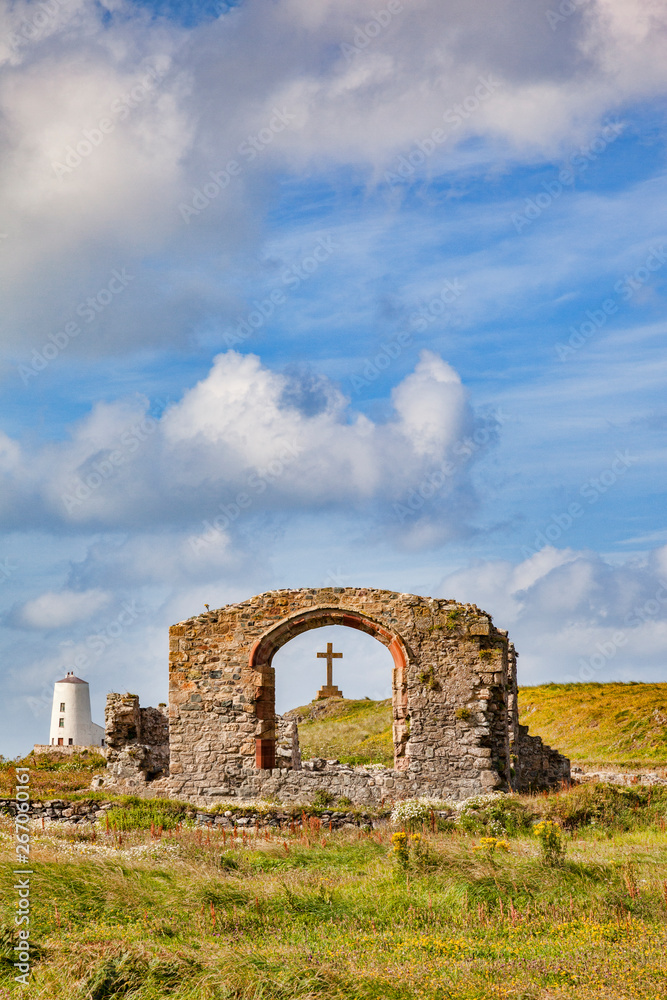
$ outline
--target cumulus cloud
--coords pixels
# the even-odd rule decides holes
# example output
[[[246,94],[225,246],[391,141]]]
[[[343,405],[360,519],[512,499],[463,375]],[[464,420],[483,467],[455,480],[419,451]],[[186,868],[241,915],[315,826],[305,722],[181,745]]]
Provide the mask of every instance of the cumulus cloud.
[[[577,681],[621,679],[665,680],[664,648],[667,635],[667,545],[646,556],[614,565],[598,554],[570,549],[560,550],[549,546],[518,564],[500,560],[477,565],[449,575],[439,588],[442,595],[473,602],[491,612],[497,624],[508,629],[520,652],[520,681],[525,684],[551,681]]]
[[[80,592],[64,590],[59,592],[49,591],[27,602],[15,611],[14,616],[18,624],[35,629],[53,629],[62,628],[90,618],[103,608],[108,605],[111,599],[111,593],[96,589]]]
[[[36,16],[34,4],[13,4],[3,14],[8,32],[0,74],[0,115],[3,121],[0,214],[5,239],[2,337],[20,360],[28,328],[36,348],[67,323],[78,323],[82,332],[69,347],[73,355],[111,353],[142,344],[182,343],[190,321],[209,308],[228,321],[239,305],[237,291],[213,274],[193,282],[189,263],[213,253],[221,267],[260,245],[264,210],[274,195],[276,175],[341,165],[360,169],[379,180],[414,150],[415,176],[508,157],[549,158],[594,135],[602,117],[665,90],[667,13],[660,0],[591,0],[554,27],[547,18],[553,0],[498,0],[492,19],[483,0],[416,0],[380,23],[371,0],[243,5],[191,30],[165,21],[152,22],[144,8],[128,3],[98,5],[89,0],[49,1],[55,12],[32,38],[21,27]],[[79,309],[106,287],[114,268],[126,268],[134,279],[89,328]],[[173,272],[167,288],[141,263],[146,254],[161,254]],[[437,148],[429,137],[435,128],[447,135]],[[47,77],[50,101],[42,100]]]
[[[394,413],[384,424],[350,410],[349,401],[330,384],[317,408],[298,406],[289,391],[291,379],[262,365],[260,358],[231,351],[218,355],[209,374],[156,418],[147,413],[147,400],[97,404],[86,418],[73,426],[69,441],[21,456],[14,441],[5,444],[5,518],[28,527],[35,517],[47,517],[54,523],[85,528],[105,525],[115,530],[135,526],[183,525],[218,514],[219,508],[258,512],[265,510],[305,510],[361,504],[376,505],[380,516],[437,472],[438,482],[427,491],[435,514],[456,503],[456,493],[468,483],[470,465],[485,449],[474,443],[466,449],[465,434],[475,434],[475,420],[458,374],[432,351],[423,351],[414,371],[397,386],[393,395]]]

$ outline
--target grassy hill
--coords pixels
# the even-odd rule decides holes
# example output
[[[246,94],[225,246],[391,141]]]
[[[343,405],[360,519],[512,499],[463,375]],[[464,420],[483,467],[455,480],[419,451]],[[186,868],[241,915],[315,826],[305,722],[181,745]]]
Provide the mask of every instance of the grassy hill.
[[[541,736],[546,742],[579,764],[612,764],[618,766],[667,766],[667,683],[589,683],[585,684],[554,684],[521,688],[519,694],[520,722],[529,726],[532,734]]]
[[[293,710],[289,714],[299,719],[299,739],[303,759],[309,759],[313,757],[336,758],[345,763],[357,764],[382,763],[389,767],[393,767],[392,716],[391,698],[380,701],[336,698],[311,703]]]
[[[530,727],[531,734],[541,736],[547,744],[559,750],[578,764],[628,767],[645,766],[667,766],[667,684],[618,683],[590,684],[554,684],[521,688],[519,694],[520,722]],[[299,736],[304,760],[316,756],[336,759],[353,764],[380,763],[392,767],[391,701],[330,699],[294,709],[292,714],[299,718]]]

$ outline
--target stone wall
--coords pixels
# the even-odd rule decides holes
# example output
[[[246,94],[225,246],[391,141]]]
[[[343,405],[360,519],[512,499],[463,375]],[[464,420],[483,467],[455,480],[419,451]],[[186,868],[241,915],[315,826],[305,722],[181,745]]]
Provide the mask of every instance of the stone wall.
[[[329,796],[335,801],[347,799],[356,806],[377,808],[391,804],[397,800],[422,796],[428,796],[440,799],[466,797],[454,794],[447,780],[425,779],[408,772],[385,768],[381,765],[354,766],[319,758],[303,761],[301,770],[295,771],[275,768],[267,775],[260,773],[249,774],[246,780],[237,790],[236,795],[241,800],[268,798],[285,803],[312,803],[320,793]],[[201,801],[206,802],[211,801],[204,796]]]
[[[529,736],[528,726],[518,725],[518,742],[513,745],[513,751],[518,758],[520,775],[519,790],[523,792],[539,791],[557,787],[562,784],[569,784],[571,779],[570,761],[557,751],[544,744],[540,736]]]
[[[107,771],[104,777],[104,784],[122,784],[131,788],[167,776],[169,768],[169,724],[166,706],[141,708],[137,695],[112,693],[107,696],[105,715],[105,732]]]
[[[485,791],[554,786],[569,776],[569,762],[538,740],[524,735],[518,721],[516,653],[505,631],[495,628],[489,615],[470,604],[360,588],[327,588],[320,590],[275,591],[189,619],[170,628],[169,733],[163,709],[141,709],[135,695],[108,695],[106,720],[108,771],[103,782],[139,788],[152,780],[154,791],[205,806],[233,796],[240,800],[274,797],[283,802],[309,802],[320,791],[362,806],[422,795],[460,800]],[[303,631],[334,623],[366,631],[388,647],[393,659],[392,683],[394,767],[353,768],[335,761],[301,761],[296,720],[275,714],[275,675],[272,661],[276,650]]]
[[[356,810],[352,811],[335,807],[311,810],[300,806],[257,810],[251,807],[209,812],[193,807],[183,818],[200,826],[210,826],[231,830],[284,828],[293,832],[305,828],[312,830],[318,824],[335,829],[350,827],[360,827],[373,828],[386,825],[389,820],[388,812],[384,811],[379,815]],[[63,800],[32,801],[29,819],[33,824],[54,822],[85,826],[104,820],[107,812],[117,806],[117,802],[109,801],[78,800],[74,802]],[[0,815],[17,816],[17,805],[14,799],[0,799]],[[449,818],[451,810],[436,812],[437,818]]]
[[[338,623],[366,631],[388,647],[394,661],[392,676],[395,759],[391,786],[402,798],[406,789],[427,794],[443,791],[456,798],[511,786],[509,704],[512,682],[507,633],[494,627],[490,617],[473,605],[384,591],[358,588],[327,588],[319,590],[276,591],[181,622],[170,629],[170,790],[175,797],[211,802],[223,796],[255,794],[263,788],[291,797],[297,774],[282,776],[284,755],[276,756],[275,676],[272,660],[277,648],[305,630]]]

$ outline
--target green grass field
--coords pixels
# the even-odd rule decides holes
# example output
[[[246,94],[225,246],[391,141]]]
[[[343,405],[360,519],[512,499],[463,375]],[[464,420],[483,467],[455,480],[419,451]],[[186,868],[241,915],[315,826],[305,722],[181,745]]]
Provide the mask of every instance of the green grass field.
[[[33,825],[30,863],[34,954],[30,984],[13,983],[15,891],[14,823],[0,816],[0,998],[20,996],[34,1000],[344,1000],[657,1000],[667,995],[667,788],[583,785],[558,794],[504,798],[467,811],[455,820],[414,824],[398,842],[391,840],[401,824],[333,832],[310,811],[300,828],[231,834],[214,828],[195,828],[183,803],[118,798],[106,821],[96,826]],[[667,685],[607,685],[525,687],[520,694],[522,722],[578,762],[622,766],[667,764],[664,721]],[[305,705],[300,731],[304,756],[336,757],[352,763],[391,762],[391,702],[345,701]],[[61,760],[28,757],[33,797],[109,798],[85,791],[102,760],[87,756]],[[544,856],[535,826],[545,818],[556,824],[546,829],[565,850],[564,858]],[[1,762],[0,789],[9,795],[15,786],[14,762]]]
[[[609,683],[605,684],[555,684],[519,688],[520,722],[529,726],[531,735],[540,735],[545,742],[570,758],[575,764],[621,767],[667,767],[667,684]],[[392,767],[391,701],[333,699],[329,704],[315,702],[296,710],[305,720],[298,725],[304,759],[319,756],[356,764],[376,762]]]
[[[520,722],[530,727],[531,734],[541,736],[547,744],[557,749],[578,764],[593,765],[611,765],[620,767],[667,766],[667,683],[615,683],[591,684],[557,684],[521,688],[519,692]]]
[[[488,1000],[495,997],[522,1000],[657,1000],[667,995],[667,791],[586,786],[561,794],[511,800],[511,808],[492,805],[472,815],[471,822],[437,833],[427,821],[418,840],[408,840],[402,864],[389,828],[331,833],[312,818],[297,832],[260,831],[257,837],[179,827],[155,836],[146,830],[85,832],[54,827],[33,831],[31,893],[36,952],[30,984],[21,988],[12,983],[14,891],[13,827],[6,817],[0,823],[0,996],[48,1000],[157,1000],[417,1000]],[[560,820],[566,853],[561,863],[545,863],[529,822],[547,815]],[[507,851],[481,839],[492,831],[507,841]]]
[[[357,764],[380,763],[393,768],[394,756],[392,737],[392,713],[391,698],[382,701],[342,699],[335,698],[322,702],[316,701],[293,711],[304,721],[299,722],[299,739],[303,759],[309,759],[313,757],[336,758],[345,763]]]

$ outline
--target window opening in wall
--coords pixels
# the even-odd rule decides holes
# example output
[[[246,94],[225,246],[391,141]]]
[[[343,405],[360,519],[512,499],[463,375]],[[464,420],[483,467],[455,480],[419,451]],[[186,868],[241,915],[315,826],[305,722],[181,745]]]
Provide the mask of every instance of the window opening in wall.
[[[65,704],[66,703],[62,702],[60,704],[60,712],[64,713],[65,711]]]
[[[68,741],[68,745],[73,745],[73,738],[69,738]]]
[[[60,718],[59,721],[59,726],[60,728],[64,728],[65,722],[64,718]]]
[[[329,625],[312,629],[290,640],[275,653],[271,664],[275,670],[276,712],[297,719],[301,754],[304,760],[320,757],[354,763],[381,763],[393,767],[394,751],[392,732],[392,675],[394,661],[389,649],[371,635],[353,628]],[[317,697],[329,691],[333,692],[331,697]]]

